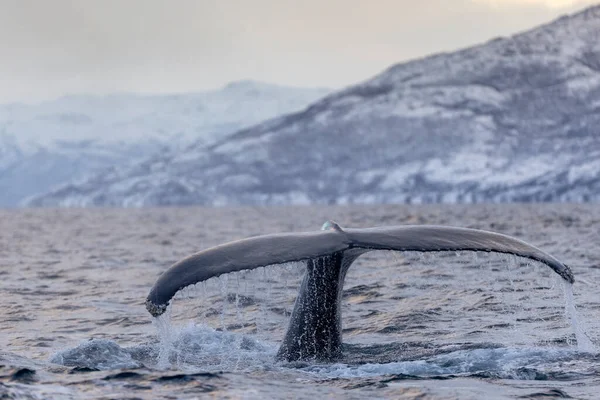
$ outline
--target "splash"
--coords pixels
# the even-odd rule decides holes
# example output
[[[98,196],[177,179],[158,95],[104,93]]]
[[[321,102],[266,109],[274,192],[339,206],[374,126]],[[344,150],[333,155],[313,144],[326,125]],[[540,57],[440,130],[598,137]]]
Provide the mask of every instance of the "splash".
[[[175,368],[186,371],[192,370],[213,371],[237,371],[263,369],[272,366],[276,349],[275,345],[263,342],[244,334],[219,331],[202,324],[198,325],[191,322],[187,325],[177,329],[169,324],[171,323],[164,320],[156,323],[159,330],[158,354],[156,368],[161,369]]]
[[[519,349],[509,348],[489,349],[461,350],[420,360],[385,363],[386,364],[370,363],[359,365],[338,364],[322,365],[315,365],[303,368],[304,372],[324,378],[361,378],[388,375],[405,375],[409,377],[437,377],[470,376],[490,377],[504,379],[533,380],[545,380],[549,379],[564,380],[573,378],[573,373],[564,373],[562,363],[581,357],[576,351],[567,349],[527,348]],[[590,372],[583,368],[578,374],[584,375]]]

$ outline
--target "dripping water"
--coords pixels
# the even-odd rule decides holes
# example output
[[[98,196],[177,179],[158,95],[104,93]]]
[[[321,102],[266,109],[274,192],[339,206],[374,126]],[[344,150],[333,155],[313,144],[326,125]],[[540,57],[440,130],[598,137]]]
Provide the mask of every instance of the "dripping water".
[[[227,288],[228,282],[228,277],[227,273],[222,275],[218,276],[219,287],[221,296],[222,306],[220,314],[220,321],[221,329],[224,333],[227,329],[225,324],[225,320],[227,316],[228,310],[228,286]]]
[[[266,351],[271,351],[270,341],[283,335],[303,273],[303,263],[289,263],[281,265],[264,267],[249,271],[242,271],[221,275],[182,289],[174,296],[174,312],[171,304],[164,314],[152,320],[158,335],[158,355],[156,361],[157,368],[166,369],[176,362],[178,367],[194,365],[215,366],[224,363],[225,368],[237,370],[239,365],[261,356]],[[188,320],[188,325],[179,326],[179,322]],[[197,322],[198,316],[202,316],[202,322]]]
[[[170,366],[169,357],[172,350],[175,337],[174,327],[171,323],[171,306],[170,305],[163,314],[154,318],[153,323],[157,330],[159,341],[159,349],[156,366],[159,369],[168,369]]]
[[[448,261],[437,254],[419,252],[391,253],[393,260],[388,259],[385,267],[404,270],[412,275],[405,277],[401,273],[387,275],[390,279],[378,281],[389,287],[391,283],[408,283],[412,286],[424,284],[415,295],[425,292],[432,279],[436,286],[432,290],[448,286],[449,299],[462,300],[461,290],[476,301],[478,297],[476,290],[488,291],[485,285],[490,285],[491,292],[496,299],[482,307],[475,303],[455,308],[442,309],[442,312],[459,312],[467,306],[475,307],[474,312],[493,315],[497,323],[503,325],[498,328],[472,326],[473,334],[466,329],[458,333],[453,325],[443,340],[452,341],[461,335],[476,342],[497,341],[501,343],[509,337],[512,345],[524,346],[552,345],[552,341],[560,337],[567,337],[562,332],[570,329],[568,321],[575,333],[578,350],[591,352],[596,350],[587,336],[575,310],[571,285],[563,285],[565,304],[564,312],[559,300],[563,296],[553,282],[554,274],[544,265],[512,255],[489,253],[469,252],[450,252],[451,259],[455,254],[464,260],[459,262],[449,261],[457,268],[463,269],[468,275],[459,274],[459,284],[455,290],[444,279],[445,270],[440,266]],[[248,333],[254,333],[255,340],[278,341],[283,335],[304,270],[298,267],[298,262],[282,265],[262,267],[253,271],[242,271],[212,279],[182,291],[183,298],[193,297],[200,288],[202,292],[200,307],[211,309],[214,317],[205,328],[212,325],[221,329],[219,340],[207,336],[213,349],[209,356],[227,363],[228,368],[238,369],[248,355],[242,355],[242,342]],[[158,368],[169,368],[169,353],[180,351],[168,317],[166,313],[162,318],[156,320],[155,325],[159,331],[160,349],[157,364]],[[428,317],[435,325],[437,316],[435,312],[425,316],[424,324]],[[361,271],[362,282],[371,275]],[[229,330],[239,328],[239,332],[234,337]],[[502,336],[506,329],[510,330],[510,336]],[[550,330],[536,328],[541,325],[548,326]],[[251,306],[247,304],[248,299],[241,294],[251,298]],[[524,315],[523,319],[517,320],[515,315]],[[467,277],[475,280],[461,283]],[[356,323],[364,325],[365,321],[358,319]],[[253,331],[243,329],[253,325]],[[482,332],[476,333],[479,328],[486,328]],[[420,274],[425,269],[429,274]],[[195,310],[194,314],[205,315]]]
[[[577,311],[575,305],[573,293],[573,286],[571,283],[563,281],[563,286],[565,302],[565,315],[570,322],[575,334],[577,345],[577,349],[584,352],[596,352],[597,350],[595,346],[588,337],[585,331],[585,327],[580,319]]]

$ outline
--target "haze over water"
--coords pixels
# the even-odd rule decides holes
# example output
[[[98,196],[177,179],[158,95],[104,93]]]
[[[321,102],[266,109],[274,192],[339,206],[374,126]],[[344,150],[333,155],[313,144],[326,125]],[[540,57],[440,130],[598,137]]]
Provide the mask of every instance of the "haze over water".
[[[0,323],[0,394],[22,398],[154,398],[168,394],[190,399],[205,394],[232,398],[333,396],[351,398],[379,397],[512,398],[517,396],[594,398],[600,387],[598,355],[600,310],[599,262],[600,212],[599,205],[481,205],[477,206],[383,206],[236,208],[177,208],[130,210],[89,209],[0,211],[0,252],[4,318]],[[434,254],[380,252],[365,255],[352,267],[346,280],[343,307],[345,357],[335,364],[275,363],[273,358],[282,337],[302,273],[302,264],[293,264],[223,277],[177,297],[171,309],[172,325],[168,343],[159,344],[158,327],[142,305],[155,278],[173,262],[193,252],[234,239],[274,232],[316,230],[329,218],[347,227],[407,224],[443,224],[493,230],[523,239],[570,265],[575,275],[574,298],[579,314],[579,326],[592,344],[591,351],[578,351],[576,336],[565,313],[565,301],[561,281],[545,266],[514,257],[463,252]]]

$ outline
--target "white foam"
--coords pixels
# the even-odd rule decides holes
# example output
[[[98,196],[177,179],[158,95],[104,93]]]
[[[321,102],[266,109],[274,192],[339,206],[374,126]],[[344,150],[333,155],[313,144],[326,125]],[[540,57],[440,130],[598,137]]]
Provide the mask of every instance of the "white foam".
[[[509,348],[500,348],[498,349],[486,349],[462,350],[437,356],[424,360],[396,362],[381,364],[371,364],[355,365],[339,364],[312,366],[303,369],[307,372],[321,377],[336,378],[351,378],[401,374],[422,377],[474,374],[481,373],[508,379],[527,379],[527,368],[535,368],[542,370],[551,368],[552,363],[571,358],[577,355],[576,351],[569,349],[537,348],[525,348],[521,349]]]

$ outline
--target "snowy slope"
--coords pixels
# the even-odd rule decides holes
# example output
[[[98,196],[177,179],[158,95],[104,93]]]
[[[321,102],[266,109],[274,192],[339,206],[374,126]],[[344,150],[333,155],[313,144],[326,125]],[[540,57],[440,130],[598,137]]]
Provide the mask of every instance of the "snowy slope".
[[[145,159],[166,147],[182,147],[194,143],[208,143],[236,130],[285,113],[299,110],[329,92],[324,89],[306,89],[285,87],[249,81],[240,81],[228,85],[222,89],[208,92],[154,96],[126,94],[99,96],[76,95],[34,105],[16,104],[0,105],[0,206],[12,206],[25,197],[48,190],[58,184],[86,177],[112,166],[121,168],[137,160]]]
[[[208,146],[193,146],[183,151],[166,153],[125,170],[114,170],[78,184],[68,185],[32,200],[33,205],[87,206],[92,205],[243,204],[383,202],[572,201],[600,201],[600,5],[512,37],[496,39],[482,45],[447,54],[441,54],[393,66],[374,78],[326,97],[300,112],[277,118],[237,132]]]

